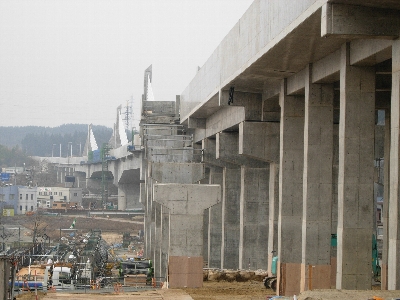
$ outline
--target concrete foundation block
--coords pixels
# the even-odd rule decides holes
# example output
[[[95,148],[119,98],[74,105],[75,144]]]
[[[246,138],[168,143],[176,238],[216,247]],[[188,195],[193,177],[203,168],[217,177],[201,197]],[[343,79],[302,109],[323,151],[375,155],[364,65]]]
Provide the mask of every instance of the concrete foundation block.
[[[169,277],[169,288],[183,288],[185,287],[192,288],[202,287],[203,283],[203,257],[174,256],[170,256],[169,259],[168,269]]]

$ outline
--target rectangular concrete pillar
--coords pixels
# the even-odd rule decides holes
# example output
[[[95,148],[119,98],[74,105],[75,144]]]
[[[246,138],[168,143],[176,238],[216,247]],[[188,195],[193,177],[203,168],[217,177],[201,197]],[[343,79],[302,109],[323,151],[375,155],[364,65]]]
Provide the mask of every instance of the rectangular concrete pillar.
[[[162,229],[161,224],[162,220],[161,211],[161,205],[157,203],[154,203],[154,219],[155,226],[154,253],[153,261],[154,265],[154,273],[155,277],[161,277],[161,266],[162,268],[161,261],[162,263],[161,258],[162,236]]]
[[[333,130],[333,165],[332,169],[333,173],[333,194],[331,206],[331,229],[332,237],[331,244],[331,288],[336,288],[337,259],[337,246],[338,212],[338,185],[339,163],[339,125],[334,123]],[[339,93],[335,94],[335,102],[337,97],[339,103]]]
[[[123,188],[119,187],[118,188],[118,210],[125,210],[126,208],[126,197],[125,190]]]
[[[207,208],[204,210],[203,223],[203,252],[202,250],[203,256],[203,260],[204,262],[208,263],[208,255],[209,255],[208,251],[208,247],[209,243],[208,240],[209,236],[208,232],[209,232],[208,226],[209,228],[209,209],[211,208]],[[210,169],[206,168],[205,176],[201,181],[200,179],[199,184],[209,184],[210,178],[209,179],[210,173]],[[207,263],[207,267],[208,267],[208,264]]]
[[[400,208],[398,204],[399,200],[399,191],[400,179],[399,175],[400,137],[399,122],[400,124],[400,40],[394,40],[392,46],[392,88],[391,111],[391,129],[390,152],[390,177],[389,224],[388,275],[388,290],[395,290],[400,289],[400,270],[398,266],[400,259],[400,229],[399,214]]]
[[[5,300],[10,299],[8,296],[9,283],[10,271],[11,266],[10,262],[7,258],[3,257],[1,258],[0,259],[0,300]]]
[[[239,256],[240,222],[240,187],[241,173],[240,168],[235,169],[223,168],[222,206],[222,236],[221,259],[221,269],[239,269]]]
[[[268,191],[268,184],[269,168],[249,168],[243,165],[241,169],[240,224],[239,261],[239,269],[247,269],[254,270],[261,269],[265,270],[268,266],[267,246],[268,238],[268,214],[269,210]]]
[[[349,66],[349,44],[343,44],[341,51],[340,80],[340,112],[339,135],[339,169],[338,192],[338,228],[337,237],[338,241],[337,264],[337,280],[336,285],[337,289],[371,289],[371,275],[373,219],[374,207],[373,195],[374,165],[374,137],[375,115],[375,72],[373,68]]]
[[[383,230],[383,245],[382,250],[381,273],[381,290],[388,290],[388,277],[387,279],[388,271],[388,244],[389,238],[388,234],[389,230],[389,212],[390,190],[390,151],[390,112],[387,108],[385,111],[385,117],[384,150],[384,194],[383,198],[384,200],[382,216]]]
[[[216,204],[208,209],[209,215],[208,222],[209,220],[208,229],[208,266],[211,268],[221,268],[221,258],[222,236],[222,202]],[[219,184],[222,188],[223,184],[223,169],[219,167],[210,167],[210,184]]]
[[[281,117],[280,126],[280,162],[279,185],[279,207],[278,230],[278,289],[277,291],[279,295],[290,295],[299,294],[300,289],[301,267],[302,205],[303,193],[304,133],[304,97],[300,96],[288,96],[286,92],[286,80],[282,82],[280,95]]]
[[[268,239],[268,266],[267,270],[269,276],[276,276],[276,273],[272,275],[272,258],[277,255],[278,245],[278,227],[279,205],[279,163],[270,163],[269,172],[269,218],[268,216],[269,225],[268,232],[269,230]]]
[[[151,250],[150,252],[151,246],[151,218],[152,220],[151,213],[152,201],[151,196],[149,193],[150,189],[150,185],[149,181],[151,181],[151,178],[148,178],[146,181],[142,190],[144,193],[144,203],[143,201],[144,209],[144,236],[145,244],[144,255],[147,257],[151,257]],[[120,192],[119,190],[119,194],[120,196]]]
[[[333,195],[332,190],[333,183],[332,179],[333,141],[333,111],[334,89],[332,84],[313,84],[311,80],[312,76],[311,71],[312,69],[310,65],[306,70],[305,79],[305,116],[304,139],[304,161],[303,184],[303,209],[302,232],[302,268],[300,292],[311,289],[329,289],[331,285],[330,274],[331,257],[330,253],[331,243],[331,204]]]
[[[208,208],[204,210],[203,223],[203,252],[202,250],[203,255],[203,259],[205,263],[207,263],[206,267],[208,267],[209,253],[208,248],[209,250],[209,240],[208,242],[209,236],[209,224],[210,208]]]
[[[167,280],[168,261],[169,245],[169,223],[170,225],[169,218],[170,214],[169,213],[169,209],[161,204],[161,248],[160,259],[161,265],[160,276],[164,282],[165,281]]]

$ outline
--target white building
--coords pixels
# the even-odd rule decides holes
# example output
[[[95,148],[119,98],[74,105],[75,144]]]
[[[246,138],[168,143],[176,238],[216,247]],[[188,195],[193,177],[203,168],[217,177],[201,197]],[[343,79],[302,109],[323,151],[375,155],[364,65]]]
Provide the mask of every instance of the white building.
[[[38,187],[38,192],[37,203],[38,207],[45,208],[51,208],[53,205],[54,200],[58,202],[60,201],[68,203],[73,202],[78,203],[80,206],[82,203],[82,188],[55,187]]]

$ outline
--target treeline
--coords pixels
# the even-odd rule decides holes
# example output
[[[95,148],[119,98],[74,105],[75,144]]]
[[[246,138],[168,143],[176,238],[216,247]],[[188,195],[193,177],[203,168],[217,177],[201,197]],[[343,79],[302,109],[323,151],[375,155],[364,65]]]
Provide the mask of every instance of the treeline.
[[[23,166],[24,162],[27,165],[34,165],[34,163],[33,159],[29,157],[23,152],[21,150],[18,145],[10,149],[4,145],[0,145],[0,167],[12,167],[16,166],[18,167]]]
[[[84,148],[87,136],[88,126],[84,124],[65,124],[58,127],[50,128],[52,127],[27,126],[23,127],[0,127],[0,144],[12,149],[16,147],[20,147],[21,152],[27,155],[36,156],[60,156],[60,146],[61,148],[61,156],[64,157],[71,154],[71,147],[73,156],[80,156]],[[100,148],[103,143],[108,143],[112,134],[112,129],[104,126],[92,126],[93,132],[97,143]]]

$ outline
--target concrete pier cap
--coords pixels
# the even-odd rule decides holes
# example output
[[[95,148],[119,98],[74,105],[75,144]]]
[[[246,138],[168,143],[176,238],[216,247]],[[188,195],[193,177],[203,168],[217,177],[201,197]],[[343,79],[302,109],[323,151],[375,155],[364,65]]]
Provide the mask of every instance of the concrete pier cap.
[[[187,214],[188,215],[203,215],[204,210],[220,202],[221,200],[221,189],[220,185],[201,184],[183,184],[174,183],[170,184],[154,184],[153,190],[154,200],[155,201],[167,207],[170,211],[171,215]]]

